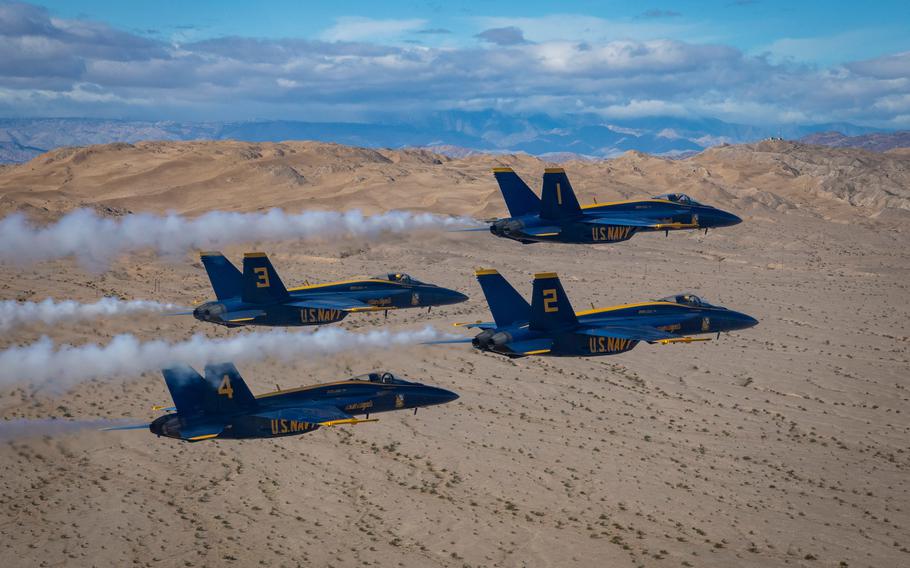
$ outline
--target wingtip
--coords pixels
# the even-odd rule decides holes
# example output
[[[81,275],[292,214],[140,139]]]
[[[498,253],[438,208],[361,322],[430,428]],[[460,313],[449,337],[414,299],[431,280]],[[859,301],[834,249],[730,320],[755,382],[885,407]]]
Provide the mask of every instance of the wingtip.
[[[558,274],[555,272],[541,272],[543,273],[538,273],[534,274],[534,278],[537,279],[545,279],[558,278]]]

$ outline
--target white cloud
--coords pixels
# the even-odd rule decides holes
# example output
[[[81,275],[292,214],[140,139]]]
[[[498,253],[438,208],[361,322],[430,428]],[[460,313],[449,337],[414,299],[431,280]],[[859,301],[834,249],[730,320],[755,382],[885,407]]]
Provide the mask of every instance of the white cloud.
[[[423,19],[385,19],[381,20],[358,17],[345,17],[337,19],[334,25],[323,32],[320,37],[327,41],[377,41],[398,39],[402,35],[409,32],[415,32],[426,27],[427,21]]]

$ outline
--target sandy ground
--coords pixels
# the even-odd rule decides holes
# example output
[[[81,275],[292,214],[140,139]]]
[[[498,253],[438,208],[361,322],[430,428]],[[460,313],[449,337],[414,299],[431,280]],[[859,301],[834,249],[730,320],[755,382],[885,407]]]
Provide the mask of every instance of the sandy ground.
[[[420,346],[296,361],[290,365],[267,361],[239,365],[254,393],[326,381],[379,368],[461,393],[457,402],[416,413],[385,413],[378,422],[283,439],[185,444],[141,431],[21,437],[0,441],[0,566],[779,566],[910,566],[910,336],[908,237],[888,223],[892,211],[851,206],[800,184],[780,188],[759,159],[746,184],[715,168],[710,185],[692,160],[643,170],[637,187],[632,169],[652,158],[629,158],[568,168],[585,201],[668,191],[685,175],[692,193],[714,191],[720,204],[746,219],[740,226],[708,233],[651,234],[610,246],[524,246],[480,233],[323,244],[255,243],[225,251],[236,261],[244,250],[267,250],[287,285],[400,270],[471,294],[468,303],[422,312],[351,316],[340,325],[354,330],[421,327],[489,317],[471,269],[495,266],[527,296],[532,272],[557,270],[576,309],[654,298],[685,290],[759,318],[759,327],[690,345],[642,346],[619,356],[581,359],[530,358],[514,361],[473,351],[467,346]],[[496,159],[471,159],[397,178],[387,170],[409,165],[367,166],[345,174],[366,179],[350,191],[309,180],[296,192],[297,181],[263,189],[262,203],[305,206],[309,195],[320,195],[319,206],[382,208],[391,203],[444,212],[496,215],[504,212],[488,168]],[[102,275],[86,273],[70,260],[0,270],[0,298],[93,300],[105,294],[184,303],[210,296],[205,274],[194,257],[172,264],[138,253],[124,258]],[[0,174],[3,207],[51,217],[78,204],[159,211],[171,208],[193,212],[225,206],[222,192],[192,188],[192,201],[174,206],[173,182],[152,179],[91,199],[91,181],[76,174],[76,192],[33,163]],[[0,392],[0,418],[155,418],[150,405],[170,402],[161,375],[150,373],[87,382],[66,392],[22,387]],[[179,317],[150,316],[22,327],[2,336],[0,348],[29,343],[44,335],[70,343],[104,342],[127,331],[145,339],[242,334]],[[515,167],[538,175],[544,164],[522,157]],[[258,189],[249,190],[242,210],[258,208]],[[343,169],[349,162],[336,157],[315,167]],[[396,198],[375,196],[386,187]]]

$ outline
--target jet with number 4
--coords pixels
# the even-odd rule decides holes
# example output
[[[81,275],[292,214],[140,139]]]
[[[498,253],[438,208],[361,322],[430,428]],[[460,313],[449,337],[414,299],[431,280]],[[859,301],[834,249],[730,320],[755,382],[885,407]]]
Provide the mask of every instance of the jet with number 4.
[[[682,294],[657,300],[575,312],[572,307],[556,273],[535,274],[531,305],[496,271],[484,269],[475,272],[495,321],[454,325],[483,330],[473,339],[440,340],[429,343],[472,343],[475,348],[515,358],[533,355],[562,356],[593,356],[617,354],[631,350],[640,342],[663,344],[688,343],[711,339],[692,337],[698,334],[715,334],[748,328],[758,324],[757,320],[745,314],[710,304],[692,294]]]
[[[639,232],[703,229],[732,226],[741,222],[739,217],[711,206],[702,204],[683,194],[666,194],[647,199],[637,199],[580,206],[566,174],[562,168],[546,168],[543,178],[542,198],[538,198],[523,180],[510,168],[495,168],[493,171],[511,217],[493,220],[488,230],[494,235],[523,243],[550,242],[582,244],[624,242]],[[484,229],[466,229],[471,231]]]
[[[232,362],[206,365],[203,377],[188,365],[179,365],[161,370],[175,405],[166,409],[157,405],[154,409],[170,412],[149,423],[108,428],[104,430],[131,430],[148,428],[153,434],[193,442],[214,439],[274,438],[308,433],[323,427],[376,421],[370,414],[398,410],[413,409],[447,403],[459,398],[457,394],[444,389],[402,380],[387,372],[368,374],[341,381],[272,392],[254,397]]]
[[[319,325],[341,321],[350,313],[439,306],[467,301],[467,296],[456,291],[419,281],[403,273],[389,274],[368,279],[350,280],[286,288],[266,255],[260,252],[244,254],[242,273],[219,252],[202,252],[201,258],[218,300],[203,303],[190,312],[198,320],[231,327],[247,325],[282,326]]]

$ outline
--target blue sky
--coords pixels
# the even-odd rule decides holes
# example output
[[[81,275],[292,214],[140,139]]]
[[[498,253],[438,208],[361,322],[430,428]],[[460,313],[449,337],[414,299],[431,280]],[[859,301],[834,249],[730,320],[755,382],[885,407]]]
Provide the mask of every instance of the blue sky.
[[[372,120],[449,110],[500,110],[549,113],[586,112],[609,118],[658,115],[707,116],[746,123],[847,121],[896,128],[910,125],[910,1],[846,2],[739,0],[692,2],[495,1],[483,2],[202,2],[165,0],[156,2],[54,1],[35,4],[0,3],[0,114],[7,116],[51,115],[213,120],[265,118]]]

